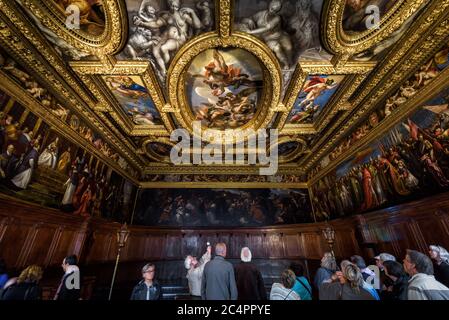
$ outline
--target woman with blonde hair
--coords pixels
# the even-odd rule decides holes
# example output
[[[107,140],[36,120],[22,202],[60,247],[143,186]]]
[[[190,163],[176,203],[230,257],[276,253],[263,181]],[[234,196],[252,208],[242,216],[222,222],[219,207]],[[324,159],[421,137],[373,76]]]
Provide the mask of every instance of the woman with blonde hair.
[[[282,272],[281,277],[281,283],[273,283],[270,293],[270,300],[300,300],[299,296],[293,289],[296,279],[296,275],[291,269],[287,269]]]
[[[354,264],[348,261],[345,261],[341,263],[342,271],[338,271],[328,280],[321,285],[319,295],[319,300],[375,300],[372,294],[364,288],[364,280],[359,268]]]
[[[319,269],[318,269],[314,278],[314,283],[315,287],[319,292],[321,284],[325,281],[330,279],[337,269],[337,265],[334,257],[332,253],[330,252],[325,252],[321,260],[321,265]]]
[[[42,268],[36,265],[31,265],[21,272],[20,276],[17,278],[11,279],[12,281],[5,285],[3,293],[0,300],[42,300],[42,291],[38,284],[42,277],[43,273]]]

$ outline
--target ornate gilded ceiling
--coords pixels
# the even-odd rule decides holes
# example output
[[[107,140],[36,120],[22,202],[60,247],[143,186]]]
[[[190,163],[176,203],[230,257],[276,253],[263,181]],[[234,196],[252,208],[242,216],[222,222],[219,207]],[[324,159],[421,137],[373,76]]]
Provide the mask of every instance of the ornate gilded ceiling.
[[[280,1],[234,0],[110,0],[98,1],[76,0],[0,0],[0,44],[9,58],[36,80],[37,87],[45,88],[57,103],[47,104],[3,67],[1,71],[1,88],[29,102],[29,107],[56,117],[53,124],[70,137],[80,133],[74,129],[77,119],[106,140],[108,147],[119,155],[119,161],[112,161],[106,152],[98,152],[101,157],[123,175],[144,187],[163,182],[195,182],[207,184],[239,183],[244,186],[267,184],[294,187],[305,187],[310,179],[315,181],[327,171],[355,153],[351,143],[366,144],[376,138],[375,134],[364,135],[352,142],[347,139],[367,121],[373,121],[373,111],[384,107],[386,99],[392,96],[417,70],[426,71],[426,63],[448,42],[449,30],[448,26],[449,0],[430,1],[426,0],[284,0]],[[279,129],[279,173],[273,177],[258,176],[258,165],[175,165],[169,160],[170,149],[176,143],[170,140],[170,133],[179,127],[193,133],[193,121],[200,121],[204,128],[235,132],[242,129]],[[397,122],[413,101],[399,104],[388,121]],[[440,72],[431,79],[438,87],[447,82],[446,72]],[[424,90],[423,96],[432,94],[424,85],[413,89]]]

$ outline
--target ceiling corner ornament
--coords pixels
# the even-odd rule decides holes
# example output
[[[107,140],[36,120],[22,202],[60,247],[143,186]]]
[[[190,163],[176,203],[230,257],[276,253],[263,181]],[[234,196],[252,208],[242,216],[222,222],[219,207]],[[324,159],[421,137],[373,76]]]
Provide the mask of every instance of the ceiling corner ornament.
[[[104,64],[111,65],[110,56],[120,51],[127,39],[128,31],[128,22],[126,7],[124,1],[116,0],[102,0],[101,7],[97,12],[94,19],[90,13],[94,9],[85,1],[35,0],[20,0],[25,7],[32,12],[35,17],[52,32],[70,45],[79,50],[90,54],[96,56],[102,60]],[[80,15],[80,27],[68,27],[67,25],[71,6],[78,7]],[[101,9],[101,15],[97,13]]]
[[[385,40],[399,30],[409,18],[413,17],[428,0],[409,0],[387,1],[379,1],[376,11],[371,11],[373,7],[364,5],[359,8],[356,3],[350,5],[346,0],[331,0],[324,3],[321,31],[323,41],[326,48],[333,53],[342,57],[350,58],[349,57],[367,50]],[[346,12],[360,11],[365,10],[364,15],[358,15],[361,19],[354,19],[355,13],[349,19]],[[377,21],[370,19],[368,13],[373,13],[373,19],[379,19]]]
[[[243,33],[235,32],[227,37],[221,37],[216,34],[205,34],[194,39],[182,48],[174,58],[168,71],[167,84],[169,95],[169,102],[175,111],[173,115],[179,123],[191,133],[193,132],[193,121],[203,118],[203,127],[214,129],[237,129],[241,130],[250,129],[256,130],[267,127],[278,109],[278,105],[280,101],[282,79],[278,61],[270,49],[258,39]],[[252,110],[246,112],[250,115],[242,120],[237,116],[242,116],[241,112],[225,111],[230,116],[226,117],[216,113],[211,115],[210,108],[202,113],[201,108],[223,106],[228,102],[228,108],[242,107],[243,101],[252,101]],[[195,77],[205,80],[193,82],[191,95],[201,90],[200,86],[208,85],[209,97],[198,106],[191,105],[195,102],[194,97],[189,100],[186,83],[194,81]],[[233,69],[233,77],[223,80],[216,80],[222,67]],[[210,72],[192,74],[192,69],[201,64],[206,71],[210,66]],[[236,54],[243,55],[248,58],[242,63],[231,56]],[[215,106],[209,106],[211,101],[215,101]],[[214,120],[220,115],[221,122]],[[254,100],[254,94],[259,95]],[[235,104],[236,100],[240,104]]]

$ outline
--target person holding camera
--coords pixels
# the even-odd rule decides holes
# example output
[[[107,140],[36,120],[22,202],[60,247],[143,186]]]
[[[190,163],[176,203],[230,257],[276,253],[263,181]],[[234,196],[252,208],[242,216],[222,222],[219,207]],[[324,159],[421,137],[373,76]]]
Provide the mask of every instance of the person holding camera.
[[[211,258],[211,247],[209,241],[207,244],[207,249],[199,261],[195,256],[188,255],[185,260],[185,267],[188,271],[186,277],[188,279],[189,289],[190,294],[194,300],[201,300],[201,284],[204,268],[207,262],[209,262]]]

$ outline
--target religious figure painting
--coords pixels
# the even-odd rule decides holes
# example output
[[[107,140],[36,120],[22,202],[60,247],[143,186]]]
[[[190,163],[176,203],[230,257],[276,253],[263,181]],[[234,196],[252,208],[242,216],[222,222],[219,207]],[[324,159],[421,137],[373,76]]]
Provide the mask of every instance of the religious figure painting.
[[[250,53],[241,49],[208,49],[194,58],[188,69],[186,80],[187,101],[190,105],[195,119],[201,121],[204,126],[215,129],[233,129],[243,126],[252,120],[257,113],[263,90],[263,68],[258,60]]]
[[[139,76],[103,76],[103,78],[109,88],[125,112],[133,122],[138,125],[161,125],[162,123],[161,117],[155,106],[151,97],[147,89]]]
[[[135,59],[150,60],[154,70],[162,85],[165,85],[166,74],[172,59],[181,47],[190,39],[202,33],[213,30],[214,26],[214,1],[210,0],[164,0],[160,1],[156,0],[127,0],[126,3],[128,11],[129,27],[130,32],[127,44],[122,52],[119,56],[119,59]]]
[[[371,22],[373,14],[373,7],[379,11],[379,17],[381,21],[388,12],[398,1],[394,0],[346,0],[343,19],[343,29],[348,32],[359,32],[367,30],[371,26]]]
[[[51,0],[56,6],[58,10],[63,21],[65,21],[67,16],[73,15],[74,11],[73,6],[77,7],[80,15],[79,19],[80,29],[84,32],[96,36],[101,35],[104,30],[105,26],[105,16],[103,4],[101,0]]]
[[[135,220],[138,224],[145,225],[184,227],[233,227],[264,226],[279,224],[290,224],[308,222],[312,219],[309,199],[307,190],[303,189],[146,189],[141,192],[137,202]],[[153,199],[160,199],[154,202]]]
[[[120,189],[123,184],[123,178],[104,165],[95,157],[66,139],[62,134],[55,132],[45,123],[45,118],[38,122],[38,117],[32,113],[28,113],[20,104],[15,103],[10,110],[7,103],[14,100],[10,97],[0,92],[0,147],[0,193],[48,207],[57,208],[64,212],[85,217],[91,216],[102,217],[122,221],[122,216],[130,211],[129,202],[130,191],[126,192]],[[82,122],[77,125],[81,133],[90,142],[104,153],[106,146],[96,134]],[[23,123],[18,122],[20,118],[25,119]],[[107,156],[114,158],[113,153]]]
[[[315,214],[323,219],[335,218],[353,213],[358,213],[392,205],[411,200],[434,193],[449,190],[449,88],[441,93],[435,98],[428,101],[414,113],[410,116],[404,119],[380,138],[359,152],[351,159],[338,166],[334,173],[327,176],[312,187],[314,196],[312,200],[315,210]]]
[[[303,87],[296,100],[288,118],[287,123],[292,124],[313,123],[335,93],[345,76],[343,75],[309,75]]]

